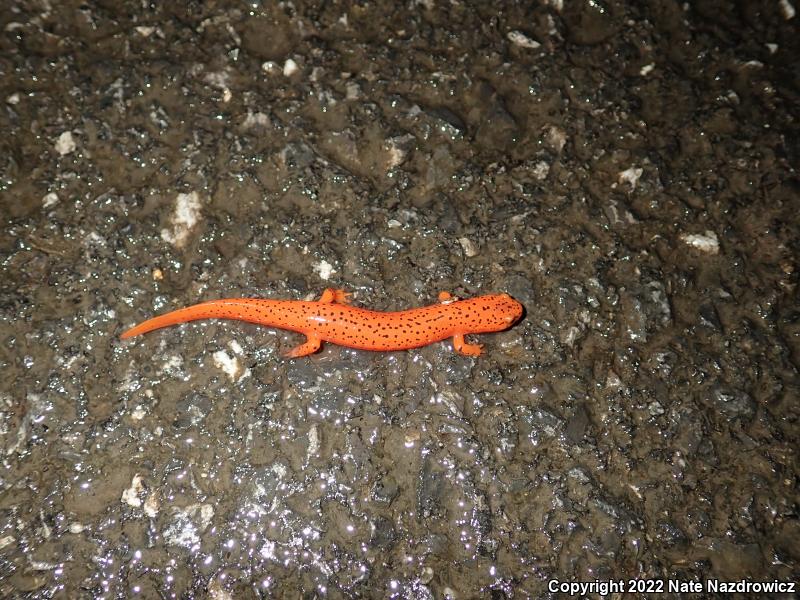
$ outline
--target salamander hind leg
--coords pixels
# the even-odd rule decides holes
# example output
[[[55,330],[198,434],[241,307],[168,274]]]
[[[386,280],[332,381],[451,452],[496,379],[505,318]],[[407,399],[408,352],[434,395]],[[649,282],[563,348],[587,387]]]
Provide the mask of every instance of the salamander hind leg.
[[[438,295],[438,299],[440,303],[449,303],[455,300],[455,299],[452,295],[452,294],[446,291],[440,291]]]
[[[349,304],[349,297],[353,294],[340,289],[326,288],[318,301],[321,303],[330,303]]]
[[[453,345],[456,352],[469,356],[479,356],[481,353],[482,345],[478,344],[471,344],[466,342],[463,334],[455,334],[453,337]]]
[[[288,358],[296,358],[312,354],[318,351],[321,346],[321,339],[313,336],[308,336],[306,342],[284,353],[284,356]]]

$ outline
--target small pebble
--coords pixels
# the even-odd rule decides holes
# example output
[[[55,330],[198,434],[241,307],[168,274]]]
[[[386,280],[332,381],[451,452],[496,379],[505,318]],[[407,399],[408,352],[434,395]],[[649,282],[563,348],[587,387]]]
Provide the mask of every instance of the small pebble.
[[[534,49],[541,47],[540,43],[528,37],[520,31],[515,30],[509,32],[507,35],[507,39],[516,45],[523,48]]]
[[[299,71],[299,68],[296,62],[290,58],[286,60],[283,69],[283,76],[289,77]]]
[[[715,233],[707,230],[704,235],[698,234],[684,234],[679,237],[685,243],[701,251],[711,254],[718,254],[719,250],[719,242]]]
[[[55,145],[55,149],[62,157],[75,151],[77,145],[74,139],[72,132],[66,131],[60,135]]]
[[[466,257],[470,258],[476,256],[479,252],[476,246],[472,241],[465,237],[457,239],[462,248]]]

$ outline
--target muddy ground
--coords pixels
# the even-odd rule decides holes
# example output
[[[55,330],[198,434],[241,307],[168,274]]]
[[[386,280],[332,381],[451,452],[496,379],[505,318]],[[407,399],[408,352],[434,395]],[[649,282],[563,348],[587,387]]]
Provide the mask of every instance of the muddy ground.
[[[798,504],[798,162],[798,39],[794,0],[750,2],[596,1],[484,2],[153,2],[10,0],[0,10],[0,191],[0,596],[22,598],[521,598],[553,596],[551,580],[797,581],[800,576]],[[385,310],[430,304],[443,289],[464,297],[505,290],[525,305],[526,318],[508,332],[471,338],[486,345],[478,359],[455,355],[449,342],[405,352],[377,353],[327,345],[311,358],[287,360],[280,354],[302,340],[294,334],[236,322],[197,322],[120,342],[123,329],[168,309],[219,297],[314,298],[329,286],[349,289],[358,305]]]

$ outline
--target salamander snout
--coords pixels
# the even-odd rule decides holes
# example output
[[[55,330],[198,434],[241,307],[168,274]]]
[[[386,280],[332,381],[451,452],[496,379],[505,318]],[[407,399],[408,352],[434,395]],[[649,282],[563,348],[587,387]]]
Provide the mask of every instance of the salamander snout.
[[[520,303],[507,294],[504,293],[499,295],[502,300],[504,320],[509,324],[509,326],[517,321],[522,317],[524,309]]]
[[[521,318],[524,310],[522,305],[508,294],[503,293],[495,295],[483,297],[477,300],[486,302],[483,314],[489,318],[484,322],[485,326],[485,331],[498,331],[509,328]]]

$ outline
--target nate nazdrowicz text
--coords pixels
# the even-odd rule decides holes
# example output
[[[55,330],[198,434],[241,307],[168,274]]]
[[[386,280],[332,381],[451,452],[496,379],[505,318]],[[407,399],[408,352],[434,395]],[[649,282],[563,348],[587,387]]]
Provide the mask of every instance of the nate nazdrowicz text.
[[[572,596],[585,596],[589,594],[595,594],[601,597],[611,594],[632,593],[647,593],[651,594],[668,593],[733,593],[756,594],[792,594],[796,592],[796,582],[775,580],[769,581],[753,581],[749,580],[725,581],[717,579],[695,580],[660,579],[618,579],[603,581],[598,580],[586,582],[553,580],[548,581],[548,591],[552,593],[560,593]]]

